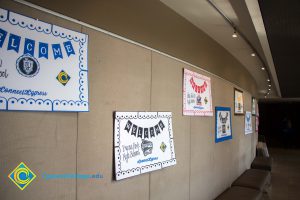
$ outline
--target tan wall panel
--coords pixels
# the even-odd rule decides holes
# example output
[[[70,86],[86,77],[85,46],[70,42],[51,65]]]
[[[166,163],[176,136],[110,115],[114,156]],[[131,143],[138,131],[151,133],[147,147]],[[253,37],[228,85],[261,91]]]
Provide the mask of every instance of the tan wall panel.
[[[76,181],[73,179],[66,179],[46,180],[42,177],[43,173],[50,174],[70,174],[76,172],[76,151],[77,129],[77,113],[59,113],[37,112],[0,112],[0,172],[0,199],[6,200],[19,199],[23,199],[38,200],[42,199],[49,200],[56,199],[73,200],[76,196]],[[69,28],[76,31],[80,31],[80,25],[68,22],[59,18],[16,3],[11,1],[1,1],[1,7],[7,9],[48,22]],[[7,178],[8,175],[22,161],[38,176],[23,192]]]
[[[190,118],[182,116],[182,77],[184,65],[181,63],[156,53],[152,53],[152,84],[151,107],[151,111],[172,111],[173,121],[174,142],[177,164],[159,171],[151,173],[150,180],[150,200],[166,200],[164,199],[182,200],[189,199],[189,179],[190,147]]]
[[[135,177],[122,180],[117,182],[113,180],[114,171],[113,166],[113,111],[143,111],[150,110],[150,91],[151,69],[151,52],[142,48],[127,43],[113,38],[104,34],[86,28],[82,31],[89,35],[89,81],[90,113],[80,113],[78,122],[79,126],[78,157],[78,173],[87,174],[95,173],[99,172],[103,174],[104,179],[90,181],[84,180],[78,180],[78,199],[148,199],[149,195],[149,174],[142,175]]]
[[[231,149],[233,141],[230,140],[215,144],[215,113],[213,117],[192,117],[191,130],[191,153],[192,157],[191,162],[191,199],[212,199],[229,185],[231,180],[229,175],[231,168]],[[227,82],[203,72],[200,70],[196,70],[192,69],[192,70],[204,75],[211,77],[212,87],[213,109],[217,106],[231,107],[233,96],[232,86]]]
[[[75,173],[76,169],[76,150],[77,128],[77,113],[48,113],[40,112],[36,113],[28,112],[0,112],[0,131],[1,135],[0,146],[0,180],[1,184],[0,191],[0,199],[6,200],[19,199],[28,199],[35,200],[46,199],[44,200],[61,199],[71,200],[75,199],[75,180],[69,179],[46,180],[43,176],[44,173],[49,174],[68,174]],[[37,176],[35,180],[22,192],[7,176],[18,166],[23,161]]]

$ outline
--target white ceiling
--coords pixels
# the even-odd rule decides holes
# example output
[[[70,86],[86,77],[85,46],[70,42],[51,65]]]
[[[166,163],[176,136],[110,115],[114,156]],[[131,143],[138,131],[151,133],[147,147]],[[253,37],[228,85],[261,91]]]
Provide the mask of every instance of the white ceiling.
[[[247,43],[242,37],[232,38],[234,30],[230,24],[211,6],[207,0],[160,0],[162,2],[203,31],[222,46],[244,65],[256,81],[259,93],[259,97],[263,97],[268,91],[267,73],[260,68],[263,64],[257,56],[253,57],[250,55],[253,51]],[[239,0],[214,0],[213,2],[237,27],[247,38],[259,53],[267,65],[271,75],[272,85],[272,89],[269,96],[280,96],[279,86],[276,73],[274,69],[274,65],[262,19],[257,0],[247,0],[247,3]]]

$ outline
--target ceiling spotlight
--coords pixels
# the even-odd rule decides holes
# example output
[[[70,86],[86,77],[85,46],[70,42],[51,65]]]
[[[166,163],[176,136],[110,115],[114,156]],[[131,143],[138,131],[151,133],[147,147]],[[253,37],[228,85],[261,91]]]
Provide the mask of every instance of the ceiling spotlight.
[[[251,56],[254,57],[255,55],[255,53],[251,53]]]
[[[268,90],[270,91],[272,89],[269,88]]]
[[[265,68],[263,67],[260,68],[263,70],[265,70]]]
[[[267,79],[268,82],[270,82],[270,79]]]
[[[269,86],[270,87],[271,87],[270,83]]]
[[[236,31],[234,31],[234,33],[232,35],[233,38],[237,38],[238,37]]]

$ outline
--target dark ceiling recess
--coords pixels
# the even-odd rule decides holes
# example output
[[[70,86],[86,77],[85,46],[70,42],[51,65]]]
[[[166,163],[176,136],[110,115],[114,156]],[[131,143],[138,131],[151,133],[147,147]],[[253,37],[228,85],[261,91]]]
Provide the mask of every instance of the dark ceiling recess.
[[[300,98],[300,0],[290,0],[286,1],[282,0],[259,0],[259,3],[264,23],[266,29],[267,35],[273,58],[274,63],[276,70],[281,91],[282,97],[287,98]]]

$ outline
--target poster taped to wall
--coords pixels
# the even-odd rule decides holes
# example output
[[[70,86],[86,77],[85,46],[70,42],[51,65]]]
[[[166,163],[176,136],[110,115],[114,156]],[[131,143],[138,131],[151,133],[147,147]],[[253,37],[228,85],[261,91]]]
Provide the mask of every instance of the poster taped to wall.
[[[252,127],[252,115],[250,111],[246,111],[245,114],[245,134],[249,134],[253,132]]]
[[[89,110],[88,94],[88,68],[87,59],[88,37],[86,34],[80,33],[35,19],[28,17],[0,8],[0,110],[55,111],[76,111],[80,112]]]
[[[257,116],[255,116],[255,131],[258,132],[259,130],[259,117]]]
[[[115,112],[114,127],[114,140],[115,162],[115,174],[116,180],[119,180],[140,174],[149,172],[171,166],[176,164],[173,136],[172,123],[172,112]]]
[[[232,139],[231,117],[231,111],[230,107],[215,107],[215,124],[216,122],[215,131],[215,141],[216,143],[231,139]]]
[[[234,114],[242,114],[240,115],[244,114],[244,104],[243,93],[242,91],[235,88],[234,89]]]
[[[252,99],[252,115],[256,115],[256,105],[257,103],[255,98],[253,96]]]
[[[211,79],[208,77],[186,69],[184,69],[183,88],[183,115],[194,116],[213,116],[212,104],[211,89]]]

